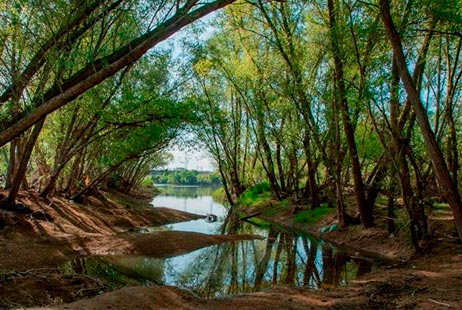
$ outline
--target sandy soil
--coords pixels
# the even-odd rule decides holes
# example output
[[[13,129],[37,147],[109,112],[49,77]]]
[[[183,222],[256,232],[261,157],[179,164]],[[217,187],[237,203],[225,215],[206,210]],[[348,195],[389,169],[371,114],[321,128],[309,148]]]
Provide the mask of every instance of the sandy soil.
[[[56,266],[77,257],[112,254],[137,254],[158,257],[173,256],[202,247],[223,242],[253,238],[248,235],[214,236],[192,233],[167,231],[135,236],[125,233],[137,228],[160,225],[197,218],[199,216],[163,208],[153,208],[125,195],[113,193],[99,197],[91,197],[83,204],[75,204],[60,198],[46,200],[24,192],[19,199],[35,211],[35,215],[23,215],[11,212],[1,211],[0,216],[0,309],[69,309],[306,309],[462,309],[462,247],[456,244],[450,234],[453,228],[449,213],[431,217],[432,232],[436,239],[427,248],[428,254],[422,257],[414,257],[406,236],[398,235],[391,238],[386,237],[383,225],[365,231],[355,227],[345,231],[329,233],[321,236],[339,244],[351,245],[359,251],[370,250],[393,261],[393,265],[362,277],[347,288],[336,288],[313,290],[301,288],[276,287],[263,292],[224,298],[204,300],[175,287],[159,286],[128,287],[110,292],[96,279],[80,275],[62,275],[56,272]],[[294,213],[291,209],[271,215],[272,220],[285,224],[292,223]],[[319,227],[330,223],[334,218],[327,219],[309,227],[300,224],[298,228],[317,234]]]

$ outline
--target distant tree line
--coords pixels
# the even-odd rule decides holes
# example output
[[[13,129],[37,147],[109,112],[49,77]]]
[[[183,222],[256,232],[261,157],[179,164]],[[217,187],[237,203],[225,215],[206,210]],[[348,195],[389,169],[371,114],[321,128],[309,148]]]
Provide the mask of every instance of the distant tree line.
[[[194,170],[180,169],[182,170],[169,170],[159,171],[153,172],[152,176],[154,183],[163,184],[191,185],[221,185],[221,178],[219,174],[212,172],[201,172]]]

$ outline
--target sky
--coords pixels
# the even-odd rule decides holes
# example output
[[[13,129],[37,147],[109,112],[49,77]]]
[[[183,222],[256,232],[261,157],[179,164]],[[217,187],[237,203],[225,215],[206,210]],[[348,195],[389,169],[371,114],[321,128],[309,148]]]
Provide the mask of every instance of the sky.
[[[173,155],[173,160],[164,168],[171,170],[178,168],[185,168],[190,170],[207,171],[213,171],[216,169],[216,165],[213,159],[203,150],[197,150],[189,149],[181,150],[176,146],[174,146],[166,150]]]
[[[205,150],[181,149],[178,146],[174,145],[165,151],[172,154],[174,158],[167,166],[162,167],[171,170],[177,168],[185,168],[190,170],[207,171],[215,171],[217,166],[215,161],[209,156]],[[191,27],[191,25],[176,33],[171,37],[157,46],[157,48],[168,47],[173,48],[173,53],[172,55],[174,59],[181,58],[185,51],[183,50],[182,41],[185,38],[192,35],[188,31]],[[211,26],[211,20],[216,16],[216,12],[214,12],[201,19],[193,24],[200,25],[205,28],[204,32],[200,35],[200,39],[205,41],[209,37],[210,37],[213,31],[213,26]]]

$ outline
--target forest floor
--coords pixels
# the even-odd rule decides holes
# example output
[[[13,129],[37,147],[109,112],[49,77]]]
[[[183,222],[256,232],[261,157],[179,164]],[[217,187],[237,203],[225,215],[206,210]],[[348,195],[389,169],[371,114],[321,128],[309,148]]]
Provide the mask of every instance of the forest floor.
[[[131,309],[321,309],[462,309],[462,246],[457,244],[451,234],[454,229],[450,213],[447,209],[430,215],[430,226],[433,240],[425,245],[427,254],[420,256],[414,256],[404,229],[391,238],[387,235],[383,219],[377,218],[377,227],[365,230],[358,227],[323,234],[321,238],[362,251],[367,250],[389,259],[387,266],[351,282],[347,288],[334,288],[314,289],[283,287],[274,287],[263,292],[213,299],[201,299],[186,291],[174,287],[156,285],[127,287],[111,292],[99,280],[86,276],[60,273],[58,267],[75,258],[96,255],[127,254],[166,257],[182,254],[203,247],[224,242],[256,238],[250,235],[239,235],[215,236],[189,232],[163,231],[147,234],[126,233],[140,228],[196,219],[200,216],[164,208],[153,208],[140,197],[134,198],[118,193],[113,193],[87,198],[83,204],[70,202],[63,198],[43,199],[29,193],[22,193],[18,199],[36,213],[27,215],[6,211],[0,211],[0,309],[112,309],[116,310]],[[336,219],[331,215],[312,225],[294,224],[295,211],[289,207],[261,215],[283,225],[292,226],[316,234],[321,227],[328,225]],[[255,213],[259,209],[248,209],[247,214]]]

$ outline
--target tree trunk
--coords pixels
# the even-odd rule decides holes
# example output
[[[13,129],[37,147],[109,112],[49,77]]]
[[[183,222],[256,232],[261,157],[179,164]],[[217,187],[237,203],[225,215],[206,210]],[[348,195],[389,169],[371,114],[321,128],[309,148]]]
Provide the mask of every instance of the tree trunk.
[[[395,186],[390,182],[388,197],[387,206],[387,228],[388,232],[390,235],[394,233],[395,233],[396,229],[394,210],[395,210],[395,199],[394,188]]]
[[[257,139],[259,146],[259,153],[261,154],[262,162],[263,167],[267,175],[271,192],[273,196],[279,200],[283,200],[280,193],[280,188],[275,172],[275,165],[272,156],[271,148],[266,138],[266,134],[264,130],[264,117],[262,111],[256,111],[257,117],[256,131]]]
[[[317,166],[312,158],[311,149],[311,143],[309,135],[306,129],[303,141],[304,149],[305,156],[307,165],[307,178],[305,188],[305,192],[308,192],[311,199],[311,209],[317,208],[320,204],[320,197],[319,188],[316,181],[316,174]]]
[[[37,140],[42,128],[46,118],[42,118],[35,126],[27,142],[27,144],[23,153],[16,172],[6,203],[9,205],[15,204],[16,200],[21,184],[24,180],[27,167],[31,155],[35,144]]]
[[[336,26],[336,14],[333,0],[328,0],[329,15],[331,42],[333,53],[335,69],[336,100],[338,100],[341,112],[343,125],[352,167],[352,171],[357,203],[363,226],[367,228],[375,225],[374,224],[372,209],[367,203],[362,177],[360,163],[354,135],[354,129],[350,117],[348,103],[346,96],[346,90],[344,80],[344,65],[341,56],[340,44],[337,33]]]
[[[225,191],[226,197],[230,205],[234,205],[235,203],[229,187],[228,182],[223,165],[221,162],[222,161],[218,161],[218,169],[222,179],[223,187]]]
[[[396,57],[397,64],[400,72],[400,76],[407,94],[410,101],[414,108],[418,125],[421,131],[427,152],[431,160],[436,176],[439,185],[452,210],[456,227],[458,231],[459,237],[462,241],[462,203],[460,195],[455,184],[450,175],[447,165],[430,126],[427,115],[414,82],[409,72],[403,50],[400,36],[395,27],[390,12],[389,0],[380,0],[381,16]]]
[[[5,189],[8,189],[12,187],[13,179],[15,174],[16,166],[16,152],[17,144],[18,138],[14,139],[10,142],[9,157],[5,185]]]

